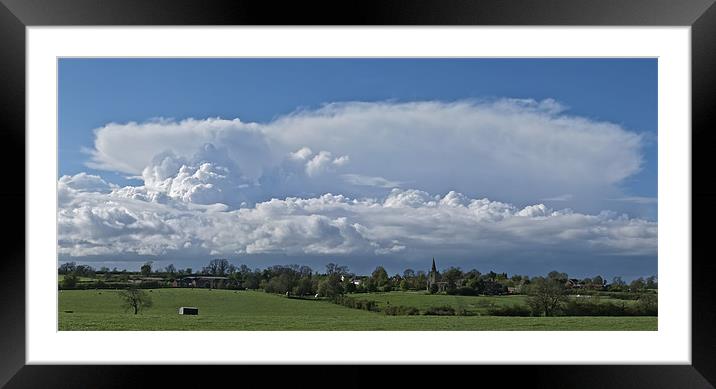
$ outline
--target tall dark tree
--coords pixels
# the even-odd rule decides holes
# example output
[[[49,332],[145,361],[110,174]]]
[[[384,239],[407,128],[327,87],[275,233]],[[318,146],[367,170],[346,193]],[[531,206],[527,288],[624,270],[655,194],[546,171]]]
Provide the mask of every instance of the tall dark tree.
[[[66,262],[59,266],[58,273],[61,274],[69,274],[74,273],[74,272],[76,268],[76,263],[74,262]]]
[[[377,266],[373,272],[372,271],[371,277],[375,283],[378,288],[384,288],[388,287],[389,279],[387,271],[381,266]]]
[[[148,261],[140,267],[140,271],[141,273],[144,277],[148,277],[151,273],[152,269],[152,261]]]

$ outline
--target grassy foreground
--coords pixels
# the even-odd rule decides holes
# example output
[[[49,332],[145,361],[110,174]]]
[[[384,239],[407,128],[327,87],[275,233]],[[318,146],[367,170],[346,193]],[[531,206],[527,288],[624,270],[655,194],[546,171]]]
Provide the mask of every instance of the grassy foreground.
[[[423,310],[433,306],[450,306],[456,309],[463,309],[473,314],[482,315],[486,315],[489,307],[505,307],[517,305],[526,305],[527,296],[523,295],[493,296],[467,296],[436,294],[437,295],[430,295],[422,291],[418,292],[414,291],[404,292],[395,291],[387,293],[378,293],[362,294],[352,295],[358,298],[367,299],[377,301],[379,307],[392,306],[408,306],[417,308]],[[631,305],[636,302],[633,300],[617,300],[606,297],[600,297],[598,301],[605,302],[617,302]]]
[[[196,289],[156,289],[150,291],[154,306],[137,315],[123,311],[115,291],[109,290],[64,290],[59,293],[59,330],[287,330],[418,330],[464,330],[468,331],[489,330],[558,330],[562,331],[585,330],[657,330],[657,317],[508,317],[486,316],[392,316],[339,306],[329,302],[291,299],[262,292]],[[498,304],[512,304],[520,302],[521,296],[484,297],[429,295],[414,293],[392,292],[383,294],[356,295],[357,297],[375,300],[385,304],[422,307],[446,305],[474,307],[476,313],[491,302]],[[195,306],[199,308],[199,316],[180,316],[176,309],[181,306]]]

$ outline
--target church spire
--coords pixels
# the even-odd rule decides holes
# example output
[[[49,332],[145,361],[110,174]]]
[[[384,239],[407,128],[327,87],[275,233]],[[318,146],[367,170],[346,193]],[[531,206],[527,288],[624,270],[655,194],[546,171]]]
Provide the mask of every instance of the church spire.
[[[435,260],[433,256],[432,264],[431,273],[436,273],[436,269]]]

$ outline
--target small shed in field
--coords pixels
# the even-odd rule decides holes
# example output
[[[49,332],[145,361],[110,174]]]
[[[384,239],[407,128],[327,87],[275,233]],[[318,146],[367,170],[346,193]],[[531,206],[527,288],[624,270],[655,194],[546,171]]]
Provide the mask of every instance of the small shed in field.
[[[196,307],[180,307],[179,310],[179,314],[182,315],[198,315],[198,308]]]

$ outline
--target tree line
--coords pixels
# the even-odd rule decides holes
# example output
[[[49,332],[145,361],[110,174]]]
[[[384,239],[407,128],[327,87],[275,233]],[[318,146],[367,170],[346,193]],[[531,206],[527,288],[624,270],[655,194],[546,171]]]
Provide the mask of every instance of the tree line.
[[[64,276],[65,287],[71,287],[78,282],[79,277],[88,277],[110,283],[126,283],[136,276],[156,279],[147,287],[162,287],[177,279],[188,276],[206,276],[225,277],[240,289],[260,289],[270,293],[279,293],[297,296],[316,295],[330,297],[346,293],[388,292],[395,290],[410,291],[427,290],[429,273],[421,270],[417,271],[409,268],[390,276],[383,266],[378,266],[368,275],[357,276],[347,266],[331,263],[326,265],[325,272],[319,273],[308,266],[295,264],[270,266],[263,269],[257,268],[252,269],[246,265],[235,266],[226,259],[218,258],[210,261],[198,271],[194,272],[192,268],[177,269],[172,263],[163,268],[155,267],[152,261],[144,263],[138,273],[104,267],[97,270],[90,266],[67,262],[58,267],[58,273]],[[569,278],[566,273],[555,271],[549,272],[546,277],[514,274],[510,277],[507,273],[497,273],[493,271],[482,273],[476,269],[465,271],[458,267],[449,267],[436,275],[437,279],[445,285],[444,293],[454,295],[500,295],[509,293],[525,293],[531,284],[548,279],[566,289],[577,289],[584,294],[607,292],[639,293],[659,288],[656,276],[638,278],[627,284],[621,277],[613,277],[611,284],[598,275],[577,280]],[[434,284],[431,293],[438,293]]]

